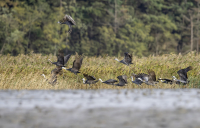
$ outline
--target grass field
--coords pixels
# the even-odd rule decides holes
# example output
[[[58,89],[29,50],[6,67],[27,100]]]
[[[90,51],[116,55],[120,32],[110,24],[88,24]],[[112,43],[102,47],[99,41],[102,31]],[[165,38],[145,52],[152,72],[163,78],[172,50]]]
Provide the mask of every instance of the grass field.
[[[53,65],[47,60],[57,61],[56,56],[50,55],[43,56],[40,54],[20,55],[15,57],[7,55],[8,56],[2,55],[0,57],[0,89],[88,89],[89,85],[83,84],[82,81],[83,76],[82,73],[86,73],[95,77],[103,80],[112,79],[117,79],[117,76],[125,74],[128,76],[128,84],[123,87],[114,87],[111,85],[102,84],[100,81],[96,84],[92,85],[91,89],[108,89],[139,88],[164,88],[162,89],[171,88],[200,88],[200,69],[198,68],[200,64],[200,55],[195,55],[195,53],[189,53],[183,56],[182,55],[168,54],[156,57],[152,56],[139,58],[133,55],[133,64],[129,67],[118,62],[114,60],[115,57],[104,56],[102,57],[84,57],[83,62],[81,69],[80,68],[81,74],[75,75],[69,71],[63,70],[62,75],[58,75],[58,83],[54,86],[50,85],[40,74],[45,74],[48,79],[51,77],[51,70],[55,68],[55,65]],[[187,66],[192,66],[193,70],[189,71],[188,74],[190,82],[188,85],[184,86],[174,85],[159,83],[158,86],[152,86],[144,84],[140,87],[132,83],[130,77],[132,73],[147,73],[147,70],[150,69],[154,70],[158,78],[171,78],[173,75],[179,78],[177,72],[179,69],[189,67]],[[67,64],[67,68],[71,67],[75,56],[73,55],[69,60]],[[123,59],[123,56],[118,58],[119,60]]]

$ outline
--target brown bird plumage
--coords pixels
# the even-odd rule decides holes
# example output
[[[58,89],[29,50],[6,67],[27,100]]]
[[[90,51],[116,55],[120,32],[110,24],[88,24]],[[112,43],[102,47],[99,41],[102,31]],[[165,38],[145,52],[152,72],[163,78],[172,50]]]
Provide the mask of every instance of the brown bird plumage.
[[[71,33],[72,31],[72,25],[76,25],[76,23],[73,18],[69,15],[66,14],[63,18],[62,20],[58,21],[58,23],[63,24],[67,24],[69,27],[69,31],[67,32]]]
[[[94,84],[98,82],[100,80],[95,80],[97,79],[93,76],[91,76],[87,74],[83,74],[86,79],[86,82],[84,78],[83,79],[83,83],[86,84],[90,84],[88,85],[93,84]]]
[[[49,84],[54,85],[57,83],[57,75],[61,73],[62,69],[62,66],[56,66],[56,68],[51,71],[51,78],[49,82]]]
[[[83,55],[81,56],[79,56],[76,52],[75,61],[74,59],[72,68],[66,69],[67,70],[77,75],[77,73],[81,73],[79,71],[81,67],[83,59]]]

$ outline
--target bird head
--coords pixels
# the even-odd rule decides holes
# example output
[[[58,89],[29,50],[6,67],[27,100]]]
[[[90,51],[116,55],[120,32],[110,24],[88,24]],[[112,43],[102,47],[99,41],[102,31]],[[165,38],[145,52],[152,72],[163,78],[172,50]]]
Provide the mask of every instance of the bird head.
[[[116,61],[120,61],[116,58],[115,59]]]
[[[157,79],[162,81],[160,82],[164,82],[165,81],[161,80],[162,78]]]
[[[84,84],[85,82],[85,78],[82,78],[83,82]]]
[[[103,82],[101,78],[98,79],[102,82]]]
[[[59,20],[58,23],[63,24],[64,24],[65,21],[62,19],[63,20]]]
[[[40,74],[45,78],[46,78],[44,74]]]
[[[61,68],[63,69],[68,70],[64,67]]]
[[[133,76],[131,76],[132,82],[133,80]]]
[[[174,76],[172,76],[173,80],[174,80],[178,79]]]

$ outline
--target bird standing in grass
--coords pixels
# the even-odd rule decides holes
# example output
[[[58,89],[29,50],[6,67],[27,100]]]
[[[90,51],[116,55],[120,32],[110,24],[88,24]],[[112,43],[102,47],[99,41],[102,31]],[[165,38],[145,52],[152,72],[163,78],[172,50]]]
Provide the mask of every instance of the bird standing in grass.
[[[133,64],[132,61],[132,55],[126,52],[123,54],[125,55],[123,60],[119,61],[116,57],[115,60],[117,61],[124,64],[130,66],[128,65]]]
[[[73,18],[69,15],[66,14],[63,18],[62,20],[58,21],[58,23],[63,24],[67,24],[69,26],[69,30],[68,33],[71,33],[72,31],[72,25],[76,25],[76,23]]]

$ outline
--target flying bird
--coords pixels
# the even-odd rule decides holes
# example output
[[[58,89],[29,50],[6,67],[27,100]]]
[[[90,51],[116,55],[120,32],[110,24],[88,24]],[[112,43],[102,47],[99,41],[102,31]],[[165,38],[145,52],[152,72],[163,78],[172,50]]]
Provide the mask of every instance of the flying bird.
[[[176,84],[182,84],[180,83],[185,84],[187,84],[189,82],[188,79],[187,72],[193,69],[192,66],[190,66],[184,69],[182,69],[178,71],[177,72],[180,78],[181,79],[178,79],[174,76],[173,76],[175,80]]]
[[[114,83],[118,82],[118,81],[114,79],[110,79],[105,81],[101,81],[103,80],[99,78],[99,80],[103,83],[111,85],[114,85]]]
[[[56,66],[56,68],[51,71],[51,78],[49,84],[55,85],[57,82],[57,75],[61,73],[62,69],[62,66]]]
[[[55,85],[57,82],[57,75],[61,73],[62,69],[62,66],[56,66],[56,68],[51,71],[51,78],[48,83],[52,85]],[[44,74],[42,74],[42,75],[47,82],[48,80]]]
[[[69,55],[64,56],[64,66],[66,64],[71,56],[71,54],[67,54]]]
[[[58,23],[63,24],[67,24],[69,26],[69,30],[68,33],[71,33],[72,31],[72,25],[76,25],[76,23],[73,18],[69,15],[66,14],[63,18],[62,20],[58,21]]]
[[[130,54],[126,52],[123,54],[125,55],[123,60],[119,61],[116,57],[115,60],[117,61],[124,64],[130,66],[128,65],[133,64],[132,61],[132,54]]]
[[[161,80],[162,83],[170,84],[174,84],[173,83],[175,79],[171,79],[173,80],[169,79],[163,78],[165,79],[160,78],[157,80]]]
[[[84,78],[82,79],[84,84],[90,84],[88,85],[93,84],[94,84],[98,82],[100,80],[95,80],[97,79],[93,76],[90,76],[86,74],[83,74],[86,79],[86,81]]]
[[[117,77],[119,79],[119,83],[118,84],[114,84],[114,85],[119,86],[123,86],[128,83],[127,80],[127,76],[126,75],[122,75]]]
[[[156,86],[154,85],[158,83],[158,81],[156,81],[156,75],[154,71],[152,70],[148,70],[148,81],[146,81],[148,82],[144,81],[147,85],[151,85]]]
[[[177,72],[180,78],[180,80],[187,81],[188,79],[187,72],[193,69],[192,66],[190,66],[184,69],[182,69]]]
[[[153,86],[159,82],[157,81],[156,80],[156,76],[154,71],[152,70],[148,70],[148,74],[141,73],[137,75],[135,74],[132,75],[135,76],[135,77],[136,78],[134,82],[132,77],[132,82],[138,85],[142,85],[140,84],[145,83],[148,85],[153,85]]]
[[[74,59],[72,68],[67,69],[63,67],[63,69],[65,69],[75,74],[76,76],[78,72],[79,74],[80,72],[79,71],[81,67],[83,59],[83,55],[81,56],[79,56],[76,52],[75,61]]]
[[[143,73],[141,73],[137,75],[133,73],[133,75],[132,77],[131,75],[132,83],[138,84],[136,85],[140,85],[144,82],[142,81],[146,79],[147,82],[148,80],[148,75]],[[135,77],[135,80],[133,80],[133,76]]]
[[[171,83],[181,84],[181,83],[185,85],[186,84],[189,82],[188,79],[187,72],[191,70],[192,70],[192,66],[190,66],[184,69],[182,69],[178,71],[177,72],[180,78],[181,79],[178,79],[174,76],[172,76],[173,79],[172,80],[168,79],[161,79],[161,78],[157,80],[161,80],[164,84],[165,83],[169,84],[167,83],[173,84]]]
[[[132,82],[138,85],[141,85],[142,83],[148,82],[149,78],[149,75],[148,74],[140,73],[138,75],[133,73],[132,75],[134,75],[132,76],[131,75],[132,81]],[[135,78],[134,82],[133,80],[133,76],[136,77]],[[145,81],[146,82],[144,82],[144,81]]]
[[[53,62],[49,59],[48,59],[51,63],[56,65],[57,66],[65,67],[64,64],[65,64],[64,61],[64,56],[63,52],[59,51],[59,52],[57,56],[57,62]]]

